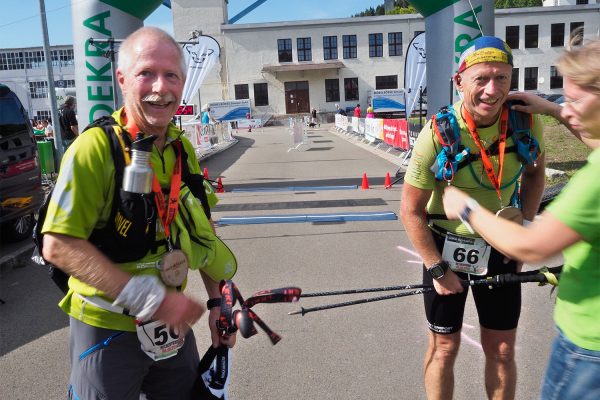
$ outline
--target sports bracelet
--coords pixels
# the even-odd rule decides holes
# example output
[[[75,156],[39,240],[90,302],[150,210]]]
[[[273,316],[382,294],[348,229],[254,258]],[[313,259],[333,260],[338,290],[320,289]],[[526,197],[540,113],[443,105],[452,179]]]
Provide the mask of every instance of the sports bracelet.
[[[142,276],[134,276],[131,278],[113,303],[114,306],[120,306],[129,309],[131,314],[136,316],[136,320],[145,321],[150,320],[160,306],[166,295],[166,288],[162,285],[157,277],[153,276],[144,275]]]
[[[221,299],[220,297],[218,298],[212,298],[207,301],[207,307],[209,310],[216,307],[220,307],[221,303]]]

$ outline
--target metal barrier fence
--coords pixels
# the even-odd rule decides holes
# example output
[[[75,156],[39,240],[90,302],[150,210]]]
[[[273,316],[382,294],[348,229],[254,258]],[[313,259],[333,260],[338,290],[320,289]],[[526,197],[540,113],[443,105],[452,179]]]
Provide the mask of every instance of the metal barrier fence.
[[[214,124],[202,124],[198,121],[189,121],[182,124],[182,128],[185,135],[192,144],[195,150],[196,158],[200,159],[211,153],[228,146],[232,143],[237,141],[233,135],[235,129],[230,122],[222,122]]]
[[[404,119],[358,118],[335,114],[335,128],[340,132],[375,145],[378,148],[382,146],[388,146],[387,151],[396,150],[401,152],[402,164],[406,163],[411,154],[414,143],[420,131],[420,127]]]

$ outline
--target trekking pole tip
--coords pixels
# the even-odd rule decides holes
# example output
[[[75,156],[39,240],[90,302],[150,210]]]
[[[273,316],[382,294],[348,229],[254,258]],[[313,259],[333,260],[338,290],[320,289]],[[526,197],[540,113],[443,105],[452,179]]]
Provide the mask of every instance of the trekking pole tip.
[[[301,307],[301,309],[297,311],[289,312],[288,311],[288,315],[296,315],[301,314],[303,317],[305,313],[305,311],[304,307]]]

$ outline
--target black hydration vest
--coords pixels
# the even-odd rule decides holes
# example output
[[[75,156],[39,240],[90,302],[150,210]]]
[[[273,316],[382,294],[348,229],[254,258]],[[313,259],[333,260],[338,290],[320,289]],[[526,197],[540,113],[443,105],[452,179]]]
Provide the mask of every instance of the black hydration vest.
[[[122,190],[123,175],[126,164],[124,151],[131,151],[132,140],[130,135],[121,128],[111,116],[105,116],[95,121],[85,128],[84,132],[92,128],[101,127],[109,141],[112,156],[115,167],[115,186],[110,215],[104,227],[94,229],[88,240],[113,262],[122,263],[139,260],[150,251],[156,252],[158,247],[166,243],[155,241],[157,212],[153,192],[146,194],[131,193]],[[40,210],[33,237],[37,247],[37,254],[33,258],[37,263],[49,266],[49,273],[57,285],[65,294],[68,290],[68,275],[42,258],[43,238],[41,230],[45,220],[48,207],[52,195],[52,191],[47,196]],[[206,215],[210,219],[210,209],[204,185],[204,177],[200,174],[192,174],[187,163],[188,156],[178,138],[172,144],[176,153],[182,157],[182,182],[186,184],[194,196],[200,200]]]

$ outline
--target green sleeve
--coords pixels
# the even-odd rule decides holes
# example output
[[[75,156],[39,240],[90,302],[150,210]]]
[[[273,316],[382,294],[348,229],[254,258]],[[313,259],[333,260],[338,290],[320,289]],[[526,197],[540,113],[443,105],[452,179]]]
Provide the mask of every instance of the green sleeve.
[[[598,202],[600,198],[600,181],[597,179],[600,174],[600,147],[590,154],[587,164],[574,175],[558,196],[547,208],[548,212],[582,236],[586,241],[591,242],[599,239],[600,233],[598,226],[600,226],[600,207],[598,207]]]
[[[436,149],[437,140],[434,133],[431,121],[428,121],[423,128],[418,137],[413,148],[410,160],[405,176],[405,181],[415,187],[422,189],[433,189],[435,185],[435,178],[433,173],[430,169],[434,162],[438,152]]]
[[[78,137],[68,149],[64,156],[42,229],[43,233],[51,232],[63,234],[83,239],[87,239],[97,225],[102,224],[109,218],[114,190],[114,168],[107,138],[101,128],[95,128],[87,131]]]

